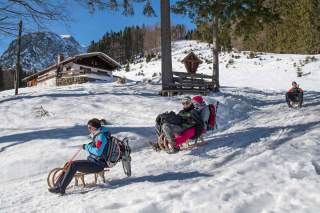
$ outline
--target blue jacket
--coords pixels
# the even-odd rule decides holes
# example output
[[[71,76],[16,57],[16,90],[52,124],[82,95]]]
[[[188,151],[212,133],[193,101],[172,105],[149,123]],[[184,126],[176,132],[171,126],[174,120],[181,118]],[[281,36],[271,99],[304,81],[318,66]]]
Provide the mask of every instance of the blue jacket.
[[[105,148],[108,144],[109,142],[107,136],[108,135],[110,134],[108,129],[105,127],[101,127],[98,134],[93,137],[93,141],[90,143],[85,145],[85,150],[89,152],[90,156],[88,158],[89,160],[100,161],[103,159],[103,152]],[[98,162],[99,164],[101,163],[99,162]]]

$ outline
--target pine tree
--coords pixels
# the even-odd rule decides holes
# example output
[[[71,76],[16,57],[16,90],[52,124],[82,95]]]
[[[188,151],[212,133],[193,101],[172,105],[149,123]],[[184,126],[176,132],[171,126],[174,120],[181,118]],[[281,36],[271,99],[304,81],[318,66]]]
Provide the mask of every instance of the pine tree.
[[[320,10],[320,0],[298,0],[294,1],[286,0],[270,0],[268,3],[274,11],[280,14],[280,22],[268,23],[264,25],[264,30],[257,32],[251,32],[246,35],[244,42],[246,48],[258,51],[263,51],[285,53],[320,53],[320,18],[318,14]]]
[[[100,40],[96,42],[94,41],[91,42],[87,50],[89,52],[94,52],[99,51],[105,53],[116,60],[122,64],[126,64],[129,60],[131,63],[133,59],[143,57],[145,53],[149,54],[154,55],[154,51],[159,48],[160,44],[160,30],[158,25],[147,27],[143,26],[142,28],[138,26],[125,27],[124,31],[114,32],[108,32],[104,34]],[[184,25],[173,26],[173,33],[176,39],[183,39],[186,33]]]
[[[128,72],[130,71],[130,65],[128,61],[125,67],[125,71]]]
[[[3,76],[1,75],[3,75],[2,71],[3,73],[2,68],[0,65],[0,92],[2,90],[3,84]]]
[[[212,31],[213,55],[213,80],[215,88],[214,91],[219,91],[220,84],[219,81],[219,61],[218,54],[220,46],[219,32],[221,31],[221,27],[223,24],[232,23],[236,25],[235,29],[239,32],[243,29],[249,30],[254,26],[264,22],[273,17],[274,16],[270,16],[271,12],[268,7],[264,4],[262,0],[243,0],[239,1],[219,0],[178,0],[174,8],[174,12],[180,14],[188,15],[198,26],[206,23],[210,23],[211,33]]]

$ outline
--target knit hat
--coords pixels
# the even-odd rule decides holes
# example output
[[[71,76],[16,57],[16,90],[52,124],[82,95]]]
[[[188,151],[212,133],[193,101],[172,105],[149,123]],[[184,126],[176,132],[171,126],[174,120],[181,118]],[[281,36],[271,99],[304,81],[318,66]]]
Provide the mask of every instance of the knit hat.
[[[190,101],[191,103],[192,100],[190,96],[185,96],[180,100],[183,101]]]
[[[192,102],[196,103],[200,103],[199,104],[203,102],[203,100],[202,96],[195,96],[192,98]]]

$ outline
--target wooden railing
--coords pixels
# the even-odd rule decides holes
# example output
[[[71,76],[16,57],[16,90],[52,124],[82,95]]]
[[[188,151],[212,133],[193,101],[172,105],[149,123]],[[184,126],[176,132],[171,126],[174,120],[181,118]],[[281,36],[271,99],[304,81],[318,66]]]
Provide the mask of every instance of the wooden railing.
[[[168,89],[167,89],[162,92],[169,93],[188,93],[201,94],[205,94],[209,93],[209,91],[213,89],[212,76],[204,74],[194,74],[182,72],[173,72],[174,78],[173,76],[174,83],[169,83],[171,84],[166,85]]]

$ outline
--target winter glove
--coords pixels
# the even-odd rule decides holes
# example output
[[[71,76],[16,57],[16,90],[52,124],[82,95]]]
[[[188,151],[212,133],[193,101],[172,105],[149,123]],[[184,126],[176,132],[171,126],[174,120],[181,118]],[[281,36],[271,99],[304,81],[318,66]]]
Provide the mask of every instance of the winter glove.
[[[82,146],[82,150],[83,148],[85,151],[86,144],[83,144]]]

